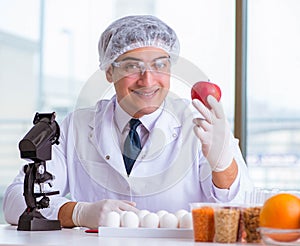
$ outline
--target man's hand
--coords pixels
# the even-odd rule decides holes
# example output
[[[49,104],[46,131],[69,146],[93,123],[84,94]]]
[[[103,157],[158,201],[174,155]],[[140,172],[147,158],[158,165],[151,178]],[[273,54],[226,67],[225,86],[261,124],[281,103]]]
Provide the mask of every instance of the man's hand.
[[[94,203],[82,202],[78,202],[75,206],[73,211],[72,216],[73,223],[77,226],[81,226],[95,229],[102,225],[108,212],[113,211],[120,213],[123,211],[131,211],[136,212],[139,210],[135,207],[135,203],[133,202],[122,200],[103,200]]]
[[[204,155],[207,159],[211,167],[212,171],[216,172],[220,172],[225,170],[232,164],[233,160],[233,152],[231,148],[231,133],[229,125],[224,113],[224,111],[221,102],[218,102],[213,96],[209,95],[206,99],[211,107],[211,110],[204,106],[198,99],[194,99],[192,102],[194,106],[202,115],[205,119],[196,118],[192,121],[195,123],[194,130],[195,134],[200,140],[202,144],[202,150]]]

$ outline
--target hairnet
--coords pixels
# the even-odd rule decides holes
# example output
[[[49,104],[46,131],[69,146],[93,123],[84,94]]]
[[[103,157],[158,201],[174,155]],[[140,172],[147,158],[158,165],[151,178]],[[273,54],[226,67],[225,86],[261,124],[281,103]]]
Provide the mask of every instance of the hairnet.
[[[175,32],[166,24],[156,17],[149,15],[136,15],[132,16],[127,16],[113,22],[101,35],[98,45],[100,69],[106,70],[110,64],[118,58],[118,57],[126,52],[137,48],[150,46],[160,48],[166,51],[170,56],[171,60],[176,60],[179,54],[180,46]]]

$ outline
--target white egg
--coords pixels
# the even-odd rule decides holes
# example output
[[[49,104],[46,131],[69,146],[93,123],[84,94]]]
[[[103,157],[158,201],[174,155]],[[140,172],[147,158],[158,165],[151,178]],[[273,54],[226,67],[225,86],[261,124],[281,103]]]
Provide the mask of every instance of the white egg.
[[[145,215],[142,219],[140,225],[141,223],[141,227],[150,228],[158,228],[159,224],[159,218],[157,214],[155,213],[149,213]]]
[[[189,228],[189,229],[193,228],[192,215],[191,213],[185,213],[187,214],[183,215],[179,221],[179,227],[182,228]]]
[[[156,213],[159,217],[160,220],[162,216],[168,213],[166,210],[160,210]]]
[[[140,221],[141,221],[144,216],[150,213],[150,211],[146,210],[139,210],[137,213],[138,216]]]
[[[103,226],[110,227],[120,227],[120,214],[114,211],[110,211],[112,212],[107,213],[105,220],[103,224]]]
[[[181,209],[179,210],[175,213],[176,218],[177,216],[178,221],[180,221],[181,217],[189,212],[184,209]]]
[[[121,211],[120,214],[121,221],[123,216],[123,215],[128,212],[126,211]]]
[[[135,215],[135,213],[131,211],[127,211],[125,214],[124,212],[121,218],[121,226],[124,227],[135,228],[139,227],[139,219],[137,215],[136,213]]]
[[[172,213],[168,213],[164,215],[163,215],[160,220],[160,227],[163,228],[177,228],[178,226],[178,221],[177,217],[173,214]]]

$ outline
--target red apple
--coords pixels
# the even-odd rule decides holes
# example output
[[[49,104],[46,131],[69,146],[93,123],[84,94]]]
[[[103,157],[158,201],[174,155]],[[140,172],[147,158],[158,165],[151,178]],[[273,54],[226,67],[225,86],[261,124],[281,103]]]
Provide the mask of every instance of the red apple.
[[[191,90],[191,98],[194,99],[199,99],[206,107],[211,108],[208,103],[207,100],[207,96],[210,95],[214,96],[217,100],[218,101],[220,100],[221,96],[221,91],[218,85],[215,84],[210,82],[203,81],[199,81],[194,84]]]

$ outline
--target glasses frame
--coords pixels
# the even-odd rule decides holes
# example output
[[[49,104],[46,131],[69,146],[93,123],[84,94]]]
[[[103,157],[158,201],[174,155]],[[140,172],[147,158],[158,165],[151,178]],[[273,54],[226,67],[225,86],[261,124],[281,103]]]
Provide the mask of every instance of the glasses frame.
[[[119,68],[121,76],[122,75],[128,77],[139,77],[143,75],[146,71],[150,71],[151,73],[156,75],[161,74],[169,73],[171,65],[171,61],[170,57],[164,57],[160,58],[157,58],[150,62],[146,62],[138,60],[133,59],[129,59],[120,61],[114,61],[111,65],[116,68]],[[134,64],[138,65],[138,71],[134,72],[129,72],[122,68],[122,64],[130,63],[131,61],[133,65]],[[168,67],[164,68],[161,71],[157,66],[160,61],[167,61],[169,65]],[[165,63],[161,63],[159,64],[163,64]]]

